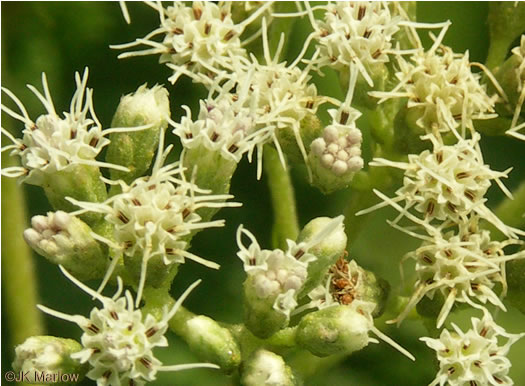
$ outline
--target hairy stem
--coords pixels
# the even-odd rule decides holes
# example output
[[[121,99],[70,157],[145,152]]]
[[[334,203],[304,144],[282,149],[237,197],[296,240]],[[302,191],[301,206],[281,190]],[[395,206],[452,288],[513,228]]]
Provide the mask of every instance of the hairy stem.
[[[273,247],[286,249],[286,239],[295,240],[299,233],[299,229],[294,191],[291,179],[288,170],[285,170],[275,149],[269,146],[265,146],[264,151],[264,169],[270,191],[274,216],[274,222],[272,232],[272,241]]]

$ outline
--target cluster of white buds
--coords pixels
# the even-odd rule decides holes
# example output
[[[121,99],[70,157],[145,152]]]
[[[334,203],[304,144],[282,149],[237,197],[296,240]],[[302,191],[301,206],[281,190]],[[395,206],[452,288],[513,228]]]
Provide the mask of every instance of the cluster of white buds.
[[[431,221],[435,219],[442,221],[449,219],[455,222],[466,219],[470,213],[477,213],[489,221],[506,235],[512,236],[519,231],[506,226],[484,205],[484,196],[492,181],[496,182],[507,196],[511,197],[510,193],[501,182],[500,178],[505,178],[511,169],[501,172],[491,170],[489,166],[484,164],[483,158],[479,145],[480,135],[474,132],[471,139],[462,139],[453,145],[443,145],[430,136],[434,143],[433,151],[426,150],[418,155],[413,154],[408,156],[408,162],[396,162],[379,158],[369,164],[375,166],[388,166],[404,170],[403,186],[396,191],[396,197],[390,199],[378,191],[374,191],[385,201],[379,204],[358,213],[363,214],[386,205],[390,205],[400,212],[398,219],[404,216],[415,222],[428,228]],[[413,208],[419,215],[415,216],[409,212]],[[397,203],[405,201],[405,205],[402,207]]]
[[[445,300],[437,319],[437,328],[441,327],[445,321],[450,311],[456,302],[465,303],[477,307],[482,306],[489,302],[506,312],[506,308],[499,297],[504,296],[506,291],[505,262],[524,256],[523,252],[505,255],[504,248],[512,244],[519,244],[518,240],[496,241],[491,240],[489,231],[480,229],[478,223],[479,219],[475,216],[466,223],[460,223],[458,232],[452,231],[446,233],[438,232],[432,237],[426,237],[421,247],[406,255],[416,261],[415,269],[418,278],[415,284],[415,291],[404,310],[396,320],[401,321],[415,305],[425,296],[433,299],[436,291],[440,291]],[[495,293],[497,283],[501,283],[501,295]]]
[[[82,202],[70,199],[74,204],[82,208],[77,214],[88,211],[105,214],[105,220],[114,226],[113,241],[97,236],[102,241],[130,258],[138,258],[141,262],[139,287],[137,295],[137,303],[140,299],[145,282],[148,262],[155,258],[166,266],[184,263],[186,258],[193,260],[208,267],[218,269],[219,265],[199,257],[186,250],[189,246],[191,232],[211,227],[219,227],[224,225],[224,220],[219,220],[203,222],[197,211],[201,208],[216,208],[238,206],[238,204],[223,202],[233,196],[227,195],[214,195],[191,182],[186,180],[183,166],[178,163],[163,165],[172,145],[163,150],[164,142],[162,133],[156,160],[151,175],[139,178],[128,185],[119,180],[123,192],[101,203]],[[114,259],[106,275],[103,286],[110,277],[119,260]]]
[[[206,1],[195,1],[191,6],[175,1],[172,6],[165,8],[159,3],[145,2],[159,13],[160,19],[160,26],[144,37],[129,43],[110,46],[117,49],[126,49],[141,46],[150,47],[142,50],[127,52],[119,55],[119,58],[160,54],[160,63],[165,63],[174,70],[174,74],[168,79],[174,84],[181,75],[188,75],[198,82],[207,83],[224,70],[231,70],[232,60],[238,57],[246,57],[247,55],[240,37],[246,27],[273,5],[271,1],[260,7],[246,19],[237,24],[232,19],[231,2],[222,2],[218,4]],[[160,42],[153,39],[159,35],[163,37]]]
[[[143,315],[140,309],[135,309],[133,299],[129,290],[122,296],[122,280],[118,280],[119,288],[112,298],[105,297],[80,282],[62,268],[64,275],[85,292],[102,303],[102,308],[93,308],[89,318],[79,315],[70,315],[39,305],[39,309],[48,314],[76,324],[84,331],[81,340],[83,349],[70,356],[82,363],[89,362],[90,368],[87,377],[97,381],[97,386],[143,385],[148,381],[156,380],[157,371],[175,371],[200,367],[218,368],[218,366],[207,363],[201,363],[182,365],[164,366],[154,355],[152,350],[156,347],[165,347],[168,343],[164,335],[168,327],[168,322],[177,311],[181,304],[195,286],[199,284],[199,280],[189,287],[170,310],[165,309],[162,318],[158,320],[150,314]]]
[[[470,71],[473,65],[469,60],[468,52],[461,54],[454,53],[450,48],[440,44],[450,23],[444,23],[441,33],[436,37],[433,47],[426,52],[423,48],[415,49],[407,59],[402,55],[397,55],[399,71],[395,74],[399,81],[393,89],[387,92],[379,91],[372,91],[370,95],[379,98],[379,103],[392,98],[408,98],[407,107],[411,116],[415,117],[415,124],[429,132],[438,130],[443,131],[454,130],[460,123],[464,137],[466,128],[473,130],[473,120],[495,118],[494,107],[497,96],[491,97],[487,95],[486,86],[480,84],[482,74]]]
[[[38,98],[48,112],[38,117],[35,122],[30,118],[23,104],[12,92],[5,88],[1,88],[13,101],[20,110],[21,115],[2,104],[2,110],[24,124],[23,139],[18,139],[2,128],[2,133],[11,140],[14,144],[2,147],[2,151],[11,150],[11,154],[20,157],[22,165],[2,169],[2,175],[10,177],[22,177],[22,181],[36,185],[43,185],[45,178],[76,165],[89,165],[99,167],[108,167],[123,170],[128,170],[120,166],[101,162],[95,159],[102,149],[109,144],[109,140],[104,137],[113,132],[143,129],[144,127],[120,129],[116,128],[103,130],[93,110],[92,90],[87,88],[88,69],[86,68],[81,79],[79,72],[75,74],[77,88],[72,99],[69,112],[63,112],[64,119],[57,114],[48,86],[46,76],[42,73],[43,95],[33,86],[27,85]]]
[[[441,385],[459,386],[466,385],[476,386],[489,385],[494,386],[515,384],[508,375],[511,364],[507,357],[510,347],[525,334],[514,334],[508,333],[501,327],[496,324],[489,313],[485,311],[483,319],[472,318],[472,328],[465,333],[456,325],[452,323],[454,331],[444,329],[438,339],[426,338],[421,338],[430,348],[436,351],[439,364],[439,371],[435,379],[429,386]]]
[[[350,82],[346,98],[338,109],[332,109],[328,111],[332,119],[332,123],[324,128],[322,136],[313,140],[310,146],[310,152],[308,160],[313,172],[313,182],[323,190],[328,192],[342,188],[348,185],[356,172],[362,169],[365,163],[361,155],[362,132],[356,127],[356,121],[362,114],[351,106],[358,73],[354,66],[350,71]]]
[[[23,234],[25,241],[37,252],[51,261],[56,264],[61,264],[81,278],[93,278],[104,272],[107,260],[99,244],[92,236],[90,227],[79,219],[63,211],[49,212],[47,216],[38,215],[33,217],[31,221],[32,228],[26,229]]]
[[[388,54],[392,52],[392,40],[394,35],[399,29],[400,17],[392,15],[387,4],[383,2],[355,2],[340,1],[312,8],[306,3],[311,23],[314,29],[313,36],[317,43],[317,48],[320,53],[319,57],[316,61],[319,66],[329,65],[338,70],[346,70],[351,67],[356,66],[362,76],[371,87],[373,83],[374,66],[388,62],[389,58]],[[314,19],[313,10],[322,9],[324,13],[324,18],[322,21]]]
[[[315,156],[319,157],[323,167],[330,170],[335,174],[340,176],[347,173],[354,173],[363,168],[364,162],[361,156],[361,149],[362,135],[360,130],[355,127],[355,124],[351,126],[346,126],[345,120],[348,119],[348,113],[344,112],[338,114],[340,119],[338,123],[336,120],[336,110],[329,111],[334,119],[334,123],[326,127],[323,132],[323,137],[314,140],[311,145],[311,151]]]
[[[351,104],[357,78],[357,73],[355,69],[351,69],[350,84],[345,101],[338,110],[333,109],[328,111],[332,119],[332,124],[326,127],[323,132],[323,136],[314,140],[311,144],[311,154],[318,158],[322,167],[328,169],[337,176],[343,176],[343,175],[356,172],[363,168],[364,162],[361,156],[361,149],[362,135],[360,130],[356,126],[356,121],[362,115],[359,111],[351,107]]]
[[[247,230],[240,226],[237,232],[237,242],[240,249],[238,253],[239,258],[243,261],[245,271],[252,280],[253,285],[253,289],[257,297],[261,299],[274,299],[273,308],[281,312],[289,317],[291,312],[297,306],[296,295],[306,281],[308,264],[317,258],[303,250],[299,250],[297,256],[292,254],[294,245],[290,244],[287,252],[278,249],[274,250],[262,250],[253,235]],[[251,244],[246,248],[242,243],[241,238],[243,234],[250,238]]]

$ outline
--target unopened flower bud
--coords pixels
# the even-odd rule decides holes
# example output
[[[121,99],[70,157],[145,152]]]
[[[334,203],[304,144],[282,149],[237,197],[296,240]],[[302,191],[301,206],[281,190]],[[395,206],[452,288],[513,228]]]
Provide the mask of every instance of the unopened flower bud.
[[[30,382],[39,382],[34,377],[42,373],[53,374],[65,374],[78,376],[77,380],[82,379],[87,370],[87,364],[82,364],[77,360],[72,358],[71,355],[82,350],[82,346],[74,340],[49,336],[35,336],[27,339],[26,341],[15,348],[15,359],[12,365],[14,371],[26,373]]]
[[[55,210],[69,212],[79,209],[65,198],[70,197],[79,200],[90,202],[99,202],[104,201],[107,197],[107,193],[105,184],[100,178],[102,174],[97,166],[78,164],[45,176],[42,186],[49,201]],[[101,219],[101,215],[94,213],[85,213],[79,217],[91,225]]]
[[[47,216],[34,216],[31,221],[32,227],[24,231],[24,239],[35,251],[53,263],[62,265],[72,272],[78,277],[84,280],[102,277],[106,267],[106,259],[102,248],[93,237],[89,226],[81,220],[62,211],[48,212]]]
[[[269,337],[281,329],[287,326],[289,321],[289,310],[288,314],[282,311],[286,309],[292,310],[298,303],[290,304],[284,304],[280,307],[274,307],[279,305],[278,298],[279,285],[277,281],[272,281],[268,280],[263,287],[262,280],[257,280],[261,275],[248,277],[244,284],[244,320],[247,327],[255,336],[264,339]],[[261,288],[266,288],[269,294],[265,297],[260,297],[260,295],[265,295]]]
[[[299,346],[308,350],[313,354],[321,357],[341,353],[349,354],[362,349],[370,342],[379,342],[368,335],[372,332],[378,337],[395,348],[409,358],[415,360],[412,355],[376,328],[373,323],[372,313],[375,307],[374,303],[355,299],[350,305],[335,305],[310,313],[303,317],[297,328],[296,340]]]
[[[197,354],[204,361],[217,364],[225,373],[230,373],[238,367],[241,361],[241,355],[240,348],[229,330],[220,326],[216,321],[206,316],[200,315],[185,321],[182,333],[191,350]],[[183,313],[181,309],[179,313]]]
[[[300,346],[308,350],[313,354],[321,357],[339,353],[351,353],[360,350],[368,345],[369,339],[368,333],[371,321],[353,307],[341,305],[327,308],[311,313],[305,316],[298,325],[297,336],[297,341]]]
[[[144,130],[113,133],[110,137],[111,143],[108,148],[106,159],[110,163],[124,166],[130,171],[111,170],[111,178],[119,178],[128,183],[141,176],[147,171],[151,163],[158,144],[160,130],[167,128],[170,112],[168,92],[164,87],[157,85],[150,89],[144,84],[138,88],[136,92],[122,97],[113,118],[112,127],[144,127]]]
[[[244,367],[242,373],[241,383],[246,386],[258,386],[262,385],[271,386],[291,386],[299,384],[294,376],[290,367],[287,365],[282,357],[270,351],[261,349],[257,351],[249,358]]]
[[[318,258],[308,264],[308,277],[302,289],[301,294],[306,294],[320,284],[330,267],[336,262],[337,258],[345,252],[347,241],[347,237],[344,229],[343,218],[341,215],[339,221],[326,217],[319,217],[312,220],[304,227],[298,237],[298,243],[308,242],[314,239],[332,222],[332,231],[309,249],[309,252]]]

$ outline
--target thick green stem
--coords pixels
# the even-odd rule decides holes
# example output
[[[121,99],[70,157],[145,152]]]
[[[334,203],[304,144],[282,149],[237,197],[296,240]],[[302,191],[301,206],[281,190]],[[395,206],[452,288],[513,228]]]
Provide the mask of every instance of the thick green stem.
[[[273,148],[269,146],[265,146],[264,151],[264,169],[270,191],[274,216],[274,222],[272,232],[272,241],[273,247],[286,249],[286,239],[295,240],[299,233],[299,228],[293,186],[288,170],[285,170],[280,161],[277,151]]]
[[[197,315],[189,311],[181,306],[169,321],[169,328],[182,338],[188,345],[191,351],[201,358],[203,361],[217,364],[225,374],[231,374],[236,371],[241,362],[241,351],[235,338],[229,329],[221,325],[211,318],[203,315]],[[165,288],[160,290],[150,289],[144,292],[144,296],[147,301],[144,310],[158,319],[164,318],[166,306],[172,307],[174,302]]]
[[[9,327],[14,344],[20,344],[28,337],[36,335],[42,335],[44,331],[41,313],[36,309],[37,299],[37,280],[31,251],[23,239],[22,234],[26,227],[27,215],[22,191],[13,179],[2,178],[2,210],[4,214],[2,218],[2,284],[4,304],[3,308]],[[2,156],[3,166],[7,167],[10,162],[7,156],[4,157],[5,152]]]

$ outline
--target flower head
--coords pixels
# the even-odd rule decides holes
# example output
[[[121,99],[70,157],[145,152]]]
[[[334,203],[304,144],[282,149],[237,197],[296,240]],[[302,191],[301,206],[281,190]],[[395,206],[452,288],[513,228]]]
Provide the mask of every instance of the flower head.
[[[393,35],[399,30],[400,17],[394,17],[385,2],[352,2],[340,1],[317,7],[324,11],[324,17],[322,21],[315,20],[312,9],[307,5],[314,30],[313,37],[317,42],[317,48],[320,53],[317,61],[320,66],[329,65],[338,70],[356,66],[364,79],[372,86],[373,82],[371,74],[375,66],[389,61],[388,55],[391,51]]]
[[[237,232],[237,241],[239,248],[238,257],[243,261],[245,270],[252,283],[254,292],[259,299],[274,299],[273,308],[282,313],[288,318],[297,305],[297,296],[307,279],[309,263],[317,260],[316,256],[309,251],[323,240],[341,227],[344,216],[340,216],[330,221],[313,237],[307,241],[298,243],[287,239],[288,247],[286,251],[278,249],[272,250],[265,250],[261,249],[255,237],[247,230],[240,226]],[[247,236],[251,242],[247,248],[242,242],[242,235]]]
[[[427,51],[422,48],[415,50],[408,59],[398,54],[398,60],[399,71],[395,74],[400,82],[389,92],[375,91],[369,94],[380,99],[379,103],[392,98],[408,98],[407,108],[411,111],[415,111],[417,117],[416,124],[428,132],[437,130],[442,131],[454,130],[461,123],[462,133],[465,137],[465,128],[473,129],[473,119],[489,119],[495,117],[494,107],[497,96],[489,97],[486,91],[486,87],[480,83],[482,74],[472,72],[468,52],[461,54],[454,53],[451,48],[438,44],[444,33],[436,40],[433,47]]]
[[[249,24],[263,13],[271,6],[270,2],[259,8],[243,21],[236,24],[232,19],[230,2],[222,2],[218,4],[206,1],[195,1],[191,6],[175,1],[172,6],[165,8],[159,3],[147,3],[159,13],[160,21],[160,26],[145,37],[126,44],[115,45],[111,48],[125,49],[143,45],[150,47],[142,50],[123,53],[118,58],[137,56],[160,54],[160,62],[173,69],[174,73],[169,80],[174,84],[181,75],[185,74],[200,82],[207,83],[223,70],[230,70],[233,57],[246,57],[246,51],[242,46],[241,35]],[[161,41],[152,40],[159,35],[163,36]]]
[[[42,185],[45,177],[79,164],[107,167],[124,170],[128,169],[119,166],[100,162],[95,159],[102,149],[109,144],[109,140],[104,136],[117,131],[130,131],[144,128],[111,129],[103,130],[93,110],[92,91],[86,87],[88,76],[88,69],[86,68],[82,77],[76,72],[75,77],[77,89],[72,99],[69,112],[64,112],[62,119],[56,112],[49,90],[45,73],[41,74],[44,91],[44,96],[33,86],[27,85],[43,104],[48,113],[40,116],[33,122],[22,103],[12,92],[5,88],[1,88],[15,103],[20,111],[21,115],[2,104],[2,110],[14,118],[24,123],[23,138],[19,140],[2,128],[2,133],[11,140],[14,144],[3,147],[2,151],[11,150],[11,154],[20,157],[22,166],[3,169],[3,175],[14,177],[22,177],[22,181],[36,185]]]
[[[437,320],[437,328],[441,327],[445,321],[450,311],[456,302],[465,303],[477,307],[483,307],[487,302],[493,304],[506,311],[505,307],[500,298],[505,295],[505,290],[507,286],[505,276],[505,262],[518,258],[523,254],[518,253],[506,255],[504,249],[508,245],[520,243],[516,240],[498,241],[491,240],[489,231],[480,229],[476,215],[466,223],[460,224],[458,231],[451,231],[443,234],[438,231],[431,237],[426,238],[421,247],[407,255],[416,261],[416,271],[418,279],[415,284],[415,291],[401,315],[397,318],[398,322],[425,296],[432,299],[437,291],[441,293],[445,300]],[[501,294],[496,293],[496,286],[499,282],[503,290]]]
[[[113,241],[98,236],[99,239],[117,250],[122,251],[125,257],[133,258],[138,256],[142,262],[137,300],[140,299],[145,281],[148,262],[152,259],[161,260],[165,266],[184,263],[186,258],[216,269],[219,265],[201,258],[187,251],[192,232],[211,227],[219,227],[224,225],[224,220],[218,220],[203,222],[198,212],[200,208],[218,208],[238,205],[224,202],[231,195],[212,195],[209,190],[201,189],[192,182],[187,180],[184,174],[184,168],[178,163],[162,165],[172,146],[162,151],[164,144],[162,138],[159,144],[159,151],[151,176],[138,178],[129,185],[119,181],[123,193],[115,195],[103,203],[80,202],[73,199],[69,200],[83,209],[76,213],[91,211],[105,214],[105,220],[113,226]],[[108,270],[105,281],[110,277],[118,259],[114,259],[112,266]]]
[[[396,191],[396,197],[391,199],[376,190],[375,192],[385,201],[358,214],[362,214],[386,205],[390,205],[400,212],[399,218],[405,216],[411,220],[427,228],[433,219],[442,221],[449,220],[455,223],[461,222],[467,218],[469,214],[476,213],[492,223],[505,234],[511,236],[520,231],[506,226],[484,205],[485,200],[484,196],[493,181],[497,183],[505,194],[511,197],[510,193],[499,180],[506,177],[510,170],[499,172],[491,170],[489,166],[484,163],[479,143],[480,135],[474,132],[472,139],[461,139],[454,145],[442,145],[435,141],[433,151],[425,150],[420,155],[408,155],[408,162],[394,162],[384,159],[376,159],[369,164],[376,166],[387,166],[403,169],[405,174],[402,187]],[[405,201],[405,206],[401,207],[398,202]],[[416,212],[416,216],[412,214],[412,210]]]
[[[507,357],[510,347],[525,334],[509,334],[501,327],[496,324],[489,313],[485,311],[483,319],[472,318],[472,328],[465,333],[456,325],[452,323],[454,331],[444,329],[438,339],[426,338],[421,338],[431,349],[435,350],[439,361],[439,371],[435,379],[430,386],[438,385],[442,386],[446,384],[451,386],[470,385],[490,385],[494,386],[514,384],[508,375],[511,364]]]
[[[80,315],[70,315],[55,311],[40,305],[39,309],[50,315],[75,323],[84,331],[81,340],[83,349],[76,353],[72,354],[72,358],[84,363],[88,362],[91,368],[87,374],[88,378],[96,380],[98,386],[144,385],[146,381],[155,380],[157,371],[174,371],[198,367],[218,368],[218,366],[206,363],[185,365],[165,366],[154,356],[153,351],[155,347],[167,347],[167,340],[164,335],[168,327],[168,322],[176,312],[183,301],[199,281],[189,287],[170,310],[165,309],[162,317],[159,321],[149,314],[143,315],[141,309],[134,309],[134,302],[131,294],[128,290],[122,297],[122,281],[118,279],[119,287],[115,295],[111,298],[103,296],[81,283],[62,268],[64,275],[88,294],[103,303],[101,308],[93,308],[88,318]]]
[[[273,126],[265,126],[260,121],[256,104],[256,98],[251,97],[248,83],[238,85],[235,93],[233,88],[238,84],[234,81],[229,81],[222,85],[218,84],[210,90],[209,97],[205,100],[201,100],[199,114],[197,120],[192,120],[190,110],[186,105],[187,116],[183,117],[180,123],[172,123],[175,128],[174,133],[179,136],[184,147],[191,149],[201,146],[210,151],[219,153],[222,158],[238,163],[246,152],[250,160],[256,148],[258,152],[258,174],[260,175],[262,167],[262,146],[270,140],[273,133]]]

